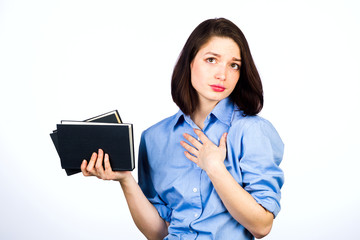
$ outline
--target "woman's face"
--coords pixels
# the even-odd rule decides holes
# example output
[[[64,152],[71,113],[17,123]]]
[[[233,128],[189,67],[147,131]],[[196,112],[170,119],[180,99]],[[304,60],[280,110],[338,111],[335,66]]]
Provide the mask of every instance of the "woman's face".
[[[241,57],[239,48],[235,41],[230,38],[224,37],[212,37],[209,41],[202,46],[193,60],[190,65],[191,73],[191,81],[192,85],[197,92],[199,97],[200,103],[211,104],[215,104],[221,100],[229,96],[235,87],[240,76]]]

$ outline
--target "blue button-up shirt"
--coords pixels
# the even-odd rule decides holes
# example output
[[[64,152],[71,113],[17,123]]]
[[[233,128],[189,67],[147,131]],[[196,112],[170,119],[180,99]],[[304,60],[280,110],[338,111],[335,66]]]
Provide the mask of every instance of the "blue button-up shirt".
[[[184,156],[184,150],[179,141],[184,140],[183,133],[187,133],[197,138],[192,128],[198,128],[190,117],[180,112],[161,121],[143,132],[139,150],[139,185],[148,199],[156,208],[163,219],[171,224],[168,229],[168,235],[165,239],[204,239],[233,240],[254,239],[252,235],[238,222],[231,216],[225,207],[205,171]],[[280,200],[281,194],[280,190],[284,181],[284,175],[279,166],[282,159],[284,146],[280,137],[270,122],[258,116],[243,116],[242,111],[227,98],[219,102],[206,119],[202,130],[211,141],[218,145],[223,132],[228,132],[227,141],[227,155],[224,163],[227,169],[238,183],[261,205],[276,216],[280,210]]]

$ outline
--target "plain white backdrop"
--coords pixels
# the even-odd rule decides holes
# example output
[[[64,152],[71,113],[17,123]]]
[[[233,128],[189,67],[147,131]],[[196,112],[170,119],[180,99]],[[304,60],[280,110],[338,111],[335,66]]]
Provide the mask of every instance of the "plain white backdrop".
[[[282,191],[282,210],[274,222],[273,230],[265,240],[358,239],[360,190],[359,183],[360,116],[359,112],[360,94],[360,4],[357,0],[329,1],[269,1],[265,0],[179,1],[40,1],[0,0],[0,222],[0,239],[88,239],[145,239],[133,223],[118,182],[101,181],[95,178],[85,178],[80,174],[68,178],[62,168],[49,134],[61,119],[82,120],[117,108],[123,120],[134,124],[136,155],[141,132],[153,124],[178,111],[170,96],[170,81],[173,67],[188,36],[199,23],[208,18],[223,17],[230,19],[240,27],[246,36],[264,85],[265,105],[260,115],[271,121],[277,129],[285,144],[285,155],[281,166],[285,172],[285,184]]]

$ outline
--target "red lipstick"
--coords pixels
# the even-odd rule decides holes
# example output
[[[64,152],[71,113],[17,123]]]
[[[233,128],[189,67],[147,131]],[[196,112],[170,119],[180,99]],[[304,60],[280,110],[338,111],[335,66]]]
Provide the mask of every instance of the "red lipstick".
[[[210,85],[210,87],[211,87],[213,91],[218,92],[223,92],[225,90],[225,86],[224,88],[223,86],[214,84],[215,85]]]

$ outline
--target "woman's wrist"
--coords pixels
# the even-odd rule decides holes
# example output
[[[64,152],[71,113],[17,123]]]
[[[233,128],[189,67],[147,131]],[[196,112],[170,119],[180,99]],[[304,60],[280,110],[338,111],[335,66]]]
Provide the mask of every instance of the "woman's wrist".
[[[215,162],[213,163],[208,165],[206,169],[204,169],[209,177],[210,179],[213,176],[220,176],[218,175],[222,173],[221,172],[227,171],[225,164],[222,162]]]
[[[135,180],[132,175],[131,172],[130,174],[126,174],[126,176],[122,178],[117,180],[123,188],[124,187],[125,187],[129,185],[130,184],[132,184],[130,183],[135,181]]]

